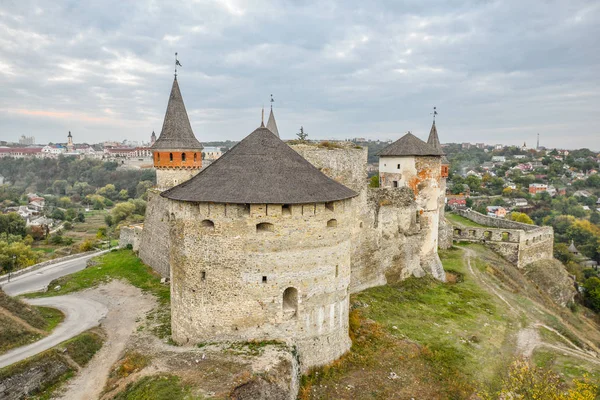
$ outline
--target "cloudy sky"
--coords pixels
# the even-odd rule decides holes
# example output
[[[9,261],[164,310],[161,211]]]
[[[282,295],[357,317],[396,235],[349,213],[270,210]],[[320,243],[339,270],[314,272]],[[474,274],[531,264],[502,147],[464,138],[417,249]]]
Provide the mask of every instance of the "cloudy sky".
[[[432,106],[438,106],[438,128],[442,142],[477,142],[533,145],[539,131],[542,145],[570,148],[581,147],[600,148],[600,2],[575,0],[541,1],[527,0],[384,1],[319,1],[203,0],[182,2],[145,0],[51,1],[3,0],[0,4],[0,139],[16,141],[21,134],[36,136],[37,142],[65,141],[67,131],[72,130],[76,142],[96,142],[112,139],[148,140],[153,129],[159,134],[173,77],[174,52],[178,52],[182,66],[178,78],[195,134],[201,141],[242,139],[260,124],[260,106],[269,107],[269,94],[274,94],[277,121],[283,138],[292,138],[302,124],[311,138],[368,138],[395,139],[408,130],[425,139],[430,127]]]

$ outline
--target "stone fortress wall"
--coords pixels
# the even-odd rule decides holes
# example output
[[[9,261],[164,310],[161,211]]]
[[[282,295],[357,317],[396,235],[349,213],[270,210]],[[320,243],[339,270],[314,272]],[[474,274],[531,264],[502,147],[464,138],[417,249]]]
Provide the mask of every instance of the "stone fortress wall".
[[[423,276],[428,273],[444,281],[445,275],[437,254],[437,247],[425,245],[434,229],[433,224],[437,223],[437,197],[432,200],[431,214],[424,212],[415,199],[415,193],[409,188],[368,188],[367,159],[367,149],[350,145],[333,148],[324,148],[314,145],[292,145],[291,147],[326,175],[359,193],[352,201],[354,212],[354,221],[352,232],[351,283],[349,290],[353,293],[372,287],[404,279],[412,275]],[[423,186],[422,200],[426,203],[429,198]],[[438,262],[430,262],[435,257]]]
[[[163,277],[170,277],[170,271],[169,257],[170,249],[170,214],[168,211],[169,200],[160,196],[160,192],[154,189],[148,190],[148,199],[144,223],[141,235],[141,242],[139,246],[139,257],[145,264],[151,267]]]
[[[352,244],[351,231],[354,226],[352,199],[327,203],[282,205],[193,203],[170,201],[171,246],[170,253],[173,339],[179,343],[195,343],[218,340],[244,341],[251,340],[287,340],[297,346],[301,364],[305,368],[326,363],[337,358],[349,349],[348,320]]]
[[[553,259],[553,243],[554,237],[552,227],[542,227],[486,216],[475,211],[468,209],[466,210],[457,210],[458,214],[486,227],[455,227],[453,231],[453,240],[461,242],[480,242],[491,248],[517,267],[522,268],[535,261],[543,259]]]

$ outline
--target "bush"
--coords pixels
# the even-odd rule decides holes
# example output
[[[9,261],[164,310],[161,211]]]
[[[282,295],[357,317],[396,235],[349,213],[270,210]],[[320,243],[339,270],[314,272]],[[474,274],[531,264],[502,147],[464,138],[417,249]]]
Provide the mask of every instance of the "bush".
[[[95,243],[91,240],[87,239],[89,240],[86,240],[80,244],[79,249],[81,252],[85,252],[89,251],[94,250],[95,246]]]
[[[379,177],[378,175],[375,175],[370,178],[369,187],[376,188],[377,188],[380,186]]]

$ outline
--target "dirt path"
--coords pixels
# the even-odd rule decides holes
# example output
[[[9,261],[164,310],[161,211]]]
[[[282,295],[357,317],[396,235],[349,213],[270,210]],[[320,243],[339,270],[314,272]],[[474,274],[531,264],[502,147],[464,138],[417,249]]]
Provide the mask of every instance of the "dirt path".
[[[594,364],[600,365],[600,361],[595,354],[589,353],[579,347],[559,332],[537,320],[533,320],[531,325],[521,329],[517,332],[516,339],[516,354],[528,358],[530,358],[537,347],[545,347],[561,353],[570,355]],[[489,282],[485,279],[484,275],[477,272],[471,267],[471,257],[476,257],[475,251],[463,247],[465,259],[469,272],[477,282],[485,286],[492,293],[508,306],[509,310],[516,315],[528,315],[529,319],[533,319],[530,314],[512,305],[500,292],[500,287],[496,288]],[[566,344],[553,344],[544,342],[539,333],[540,328],[551,331],[563,340]],[[567,325],[566,321],[564,321],[557,315],[544,307],[539,307],[537,312],[545,312],[556,317]]]
[[[119,281],[112,281],[105,285],[78,293],[75,295],[105,304],[108,309],[106,316],[102,321],[101,325],[107,333],[107,338],[103,346],[86,367],[73,379],[61,394],[61,399],[70,400],[79,400],[98,399],[103,389],[112,365],[120,358],[129,338],[136,330],[139,321],[143,321],[146,313],[156,306],[156,301],[152,295],[142,293],[140,289]]]

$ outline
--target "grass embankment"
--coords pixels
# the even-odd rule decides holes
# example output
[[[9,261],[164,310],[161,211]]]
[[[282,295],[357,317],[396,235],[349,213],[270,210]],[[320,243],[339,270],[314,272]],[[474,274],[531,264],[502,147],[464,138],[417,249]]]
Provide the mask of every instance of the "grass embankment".
[[[53,348],[28,359],[4,368],[0,369],[0,385],[5,384],[9,393],[22,393],[20,398],[39,399],[48,399],[52,397],[52,393],[63,383],[77,372],[77,366],[84,368],[94,355],[102,347],[103,338],[99,331],[94,330],[83,333]],[[16,385],[10,382],[28,382],[30,385]],[[36,379],[32,380],[34,375]]]
[[[487,227],[484,225],[482,225],[468,219],[457,214],[449,213],[445,214],[445,216],[448,220],[454,224],[463,225],[461,226],[480,227]]]
[[[112,400],[144,400],[148,399],[165,400],[176,400],[191,399],[189,387],[180,382],[180,378],[172,375],[157,375],[144,377],[137,381],[128,385],[125,390],[115,396]],[[193,398],[199,400],[203,398],[194,396]]]
[[[500,372],[506,370],[511,360],[511,354],[503,348],[510,329],[510,321],[494,298],[477,284],[466,272],[462,251],[455,249],[440,254],[450,282],[442,283],[429,278],[411,278],[397,284],[369,289],[352,297],[353,310],[350,321],[353,344],[351,351],[330,366],[318,369],[303,377],[301,398],[334,398],[338,399],[375,398],[425,398],[434,399],[467,398],[478,389],[496,389],[500,384]]]
[[[52,281],[49,285],[49,291],[42,293],[33,293],[25,296],[30,297],[46,297],[66,294],[93,287],[110,281],[114,279],[122,279],[139,288],[156,296],[160,306],[149,315],[153,323],[153,331],[159,338],[167,338],[171,336],[170,309],[170,287],[160,283],[161,277],[139,259],[130,249],[115,250],[93,259],[92,265],[85,269]],[[53,289],[60,286],[58,290]]]
[[[64,318],[64,314],[60,311],[52,308],[31,306],[9,296],[0,289],[0,355],[11,349],[37,341],[53,330]]]

